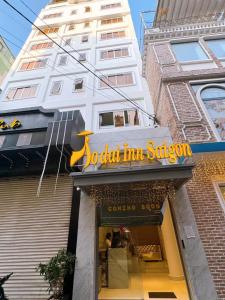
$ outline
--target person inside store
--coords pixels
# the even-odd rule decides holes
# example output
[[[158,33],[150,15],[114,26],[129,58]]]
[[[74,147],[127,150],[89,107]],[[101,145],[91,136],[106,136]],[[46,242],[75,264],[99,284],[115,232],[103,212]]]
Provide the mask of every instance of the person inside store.
[[[105,241],[106,251],[107,253],[108,251],[108,249],[111,248],[112,242],[112,236],[110,232],[109,231],[106,235]]]

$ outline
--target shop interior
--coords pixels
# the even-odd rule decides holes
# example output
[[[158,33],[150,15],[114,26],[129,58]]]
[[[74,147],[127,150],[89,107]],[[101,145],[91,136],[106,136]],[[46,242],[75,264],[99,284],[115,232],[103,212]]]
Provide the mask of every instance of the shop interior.
[[[190,300],[176,237],[169,205],[167,205],[161,225],[149,225],[127,226],[123,224],[113,227],[99,227],[99,257],[98,272],[99,300],[123,300],[133,299],[137,300],[158,299],[169,299]]]

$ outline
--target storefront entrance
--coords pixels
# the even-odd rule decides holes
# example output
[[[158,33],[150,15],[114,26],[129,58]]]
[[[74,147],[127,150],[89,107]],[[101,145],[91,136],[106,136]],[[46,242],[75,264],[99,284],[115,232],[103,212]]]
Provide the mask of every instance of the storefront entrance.
[[[98,271],[99,291],[98,300],[117,299],[136,299],[140,300],[153,299],[171,299],[190,300],[189,296],[178,247],[169,206],[167,201],[164,213],[162,225],[131,225],[130,219],[119,226],[103,226],[99,227],[99,252],[98,250],[99,258]]]

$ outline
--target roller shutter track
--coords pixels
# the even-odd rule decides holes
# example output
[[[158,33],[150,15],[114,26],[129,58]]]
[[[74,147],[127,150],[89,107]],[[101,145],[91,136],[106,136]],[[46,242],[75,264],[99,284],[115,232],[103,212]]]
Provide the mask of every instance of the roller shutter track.
[[[68,234],[72,199],[72,179],[67,175],[59,177],[55,194],[54,195],[55,176],[49,176],[44,179],[42,186],[40,197],[36,197],[37,188],[39,181],[39,177],[0,179],[0,277],[10,272],[14,272],[14,274],[4,286],[6,294],[10,300],[44,300],[48,299],[47,285],[39,274],[34,270],[40,262],[44,263],[48,261],[50,257],[56,254],[59,249],[67,247]]]

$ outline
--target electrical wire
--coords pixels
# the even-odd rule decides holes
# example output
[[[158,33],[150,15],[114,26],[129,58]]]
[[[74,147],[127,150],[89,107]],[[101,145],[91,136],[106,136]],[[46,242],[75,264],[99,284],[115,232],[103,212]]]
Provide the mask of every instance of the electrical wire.
[[[4,40],[8,41],[8,42],[16,47],[25,53],[28,53],[30,58],[38,59],[36,58],[38,57],[30,55],[30,51],[26,50],[24,50],[22,46],[20,46],[12,41],[6,37],[2,35],[0,36],[2,36]],[[74,83],[74,78],[70,77],[70,75],[68,75],[59,71],[54,65],[49,65],[51,64],[46,63],[46,65],[53,69],[58,73],[61,75],[62,75],[67,78]],[[102,93],[104,92],[100,92],[96,90],[95,91],[96,93],[102,96],[108,100],[109,100],[113,101],[114,99],[113,98],[109,98],[109,95]],[[86,84],[83,86],[92,91],[94,90],[94,87],[91,87]],[[4,30],[9,34],[13,36],[14,35],[0,26],[0,29]],[[22,42],[21,40],[17,38],[17,40],[21,41]],[[63,68],[64,70],[66,69],[64,68]],[[35,52],[37,52],[36,50]]]
[[[41,18],[40,19],[39,15],[22,0],[18,0],[31,12],[43,23],[49,28],[51,29],[52,27],[48,24]],[[103,72],[97,71],[101,76],[107,80],[107,81],[111,86],[112,82],[102,73]],[[117,87],[116,89],[121,93],[125,96],[123,97],[129,98],[129,96],[123,91],[121,91],[121,89]],[[66,44],[66,40],[56,32],[56,35],[61,39],[59,40],[64,41],[64,44]],[[80,52],[71,46],[71,44],[67,45],[74,51],[78,54],[80,55]],[[89,64],[91,66],[95,69],[95,66],[90,62],[87,60],[86,60]],[[129,99],[133,102],[134,104],[133,100]],[[156,120],[155,118],[154,121]],[[149,118],[149,115],[148,116]]]
[[[119,95],[127,101],[129,102],[139,110],[140,110],[150,119],[154,121],[154,123],[157,123],[157,121],[156,117],[151,115],[147,112],[141,107],[135,103],[130,99],[129,98],[124,96],[122,93],[112,86],[106,81],[98,75],[88,67],[86,66],[81,62],[77,59],[69,52],[47,34],[40,28],[36,25],[27,17],[14,6],[7,1],[8,0],[3,0],[3,2],[4,2],[9,6],[32,25],[39,31],[55,44],[62,50],[66,53],[73,59],[76,61],[82,66],[89,72],[101,81],[107,86],[113,90]]]

